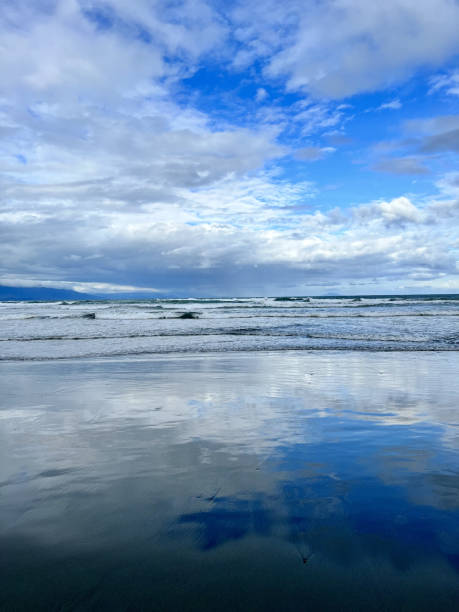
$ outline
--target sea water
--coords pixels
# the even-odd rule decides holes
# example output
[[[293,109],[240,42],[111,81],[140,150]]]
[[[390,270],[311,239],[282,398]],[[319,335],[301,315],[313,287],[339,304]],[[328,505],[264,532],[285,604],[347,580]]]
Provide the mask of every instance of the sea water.
[[[191,352],[339,349],[344,350],[380,350],[414,351],[457,350],[459,346],[459,295],[439,295],[435,296],[409,296],[317,298],[262,298],[122,300],[55,302],[0,302],[0,359],[35,359],[138,355]]]
[[[1,304],[0,316],[0,610],[225,611],[253,612],[314,610],[351,611],[449,611],[459,608],[459,369],[457,296],[408,297],[117,301]],[[199,318],[181,319],[186,312]]]

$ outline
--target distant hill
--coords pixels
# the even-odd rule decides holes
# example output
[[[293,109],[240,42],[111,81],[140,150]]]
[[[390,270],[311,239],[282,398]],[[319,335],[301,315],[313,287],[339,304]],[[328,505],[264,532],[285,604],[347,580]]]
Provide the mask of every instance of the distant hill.
[[[177,297],[173,295],[161,294],[146,294],[142,292],[103,294],[88,294],[77,292],[70,290],[39,287],[12,287],[0,285],[0,301],[10,300],[27,301],[44,301],[67,300],[112,300],[149,299],[173,297]]]
[[[8,300],[33,301],[74,300],[99,299],[99,296],[85,294],[69,290],[38,287],[18,287],[0,286],[0,301]]]

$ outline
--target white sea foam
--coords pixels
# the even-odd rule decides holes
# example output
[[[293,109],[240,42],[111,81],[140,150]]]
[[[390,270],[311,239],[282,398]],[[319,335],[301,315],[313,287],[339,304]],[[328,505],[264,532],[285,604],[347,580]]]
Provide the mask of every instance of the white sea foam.
[[[459,296],[395,296],[373,297],[357,297],[319,298],[309,297],[275,298],[267,297],[210,299],[106,300],[61,302],[0,302],[0,359],[44,359],[184,352],[226,351],[307,350],[323,349],[336,350],[459,350]]]

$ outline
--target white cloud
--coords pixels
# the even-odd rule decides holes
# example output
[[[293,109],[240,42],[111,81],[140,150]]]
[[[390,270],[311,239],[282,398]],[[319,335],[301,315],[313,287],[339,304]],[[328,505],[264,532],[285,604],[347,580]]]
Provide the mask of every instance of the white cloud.
[[[258,88],[256,94],[256,100],[257,102],[261,102],[267,98],[268,96],[266,89],[262,88]]]
[[[402,104],[399,99],[396,99],[382,104],[376,109],[379,110],[397,110],[401,108]]]
[[[380,207],[381,213],[384,219],[389,223],[401,221],[419,222],[421,218],[421,213],[411,202],[407,197],[398,197],[389,202],[381,202]]]
[[[180,97],[180,77],[193,75],[209,53],[222,64],[263,62],[266,75],[319,96],[338,97],[381,86],[391,76],[402,78],[428,59],[434,63],[450,54],[457,5],[440,0],[434,12],[426,0],[415,5],[405,0],[391,0],[383,6],[354,0],[305,4],[293,1],[284,5],[251,2],[252,16],[242,4],[227,11],[225,19],[202,0],[181,3],[108,1],[20,1],[0,6],[0,135],[0,273],[2,278],[96,291],[130,291],[133,287],[190,292],[254,292],[256,287],[293,286],[312,280],[318,284],[376,278],[405,279],[413,275],[456,277],[456,200],[453,177],[445,177],[440,196],[427,203],[405,196],[336,212],[313,207],[318,188],[308,177],[290,183],[271,163],[290,153],[311,162],[335,151],[319,142],[324,132],[343,144],[342,127],[355,110],[347,105],[299,98],[285,105],[264,88],[261,76],[253,82],[260,107],[242,127],[193,107],[193,95]],[[436,152],[447,145],[458,120],[452,116],[409,123],[407,130],[415,130],[418,145]],[[393,173],[424,172],[417,155],[380,162]],[[280,143],[280,131],[292,132],[293,147]],[[397,100],[380,107],[395,108]]]
[[[362,205],[354,208],[352,212],[356,220],[365,223],[375,221],[381,222],[389,228],[392,226],[403,226],[407,223],[420,223],[426,220],[422,210],[417,207],[406,196],[402,196],[389,201],[377,201],[366,205]]]
[[[449,172],[442,177],[437,183],[437,186],[442,193],[447,197],[454,197],[459,199],[459,172]]]
[[[444,90],[446,94],[455,96],[459,96],[459,70],[453,70],[448,73],[440,74],[435,76],[431,78],[430,83],[431,84],[430,93],[433,93],[439,91]]]
[[[266,62],[267,77],[285,79],[290,90],[303,89],[318,97],[339,98],[362,92],[375,90],[409,77],[422,66],[438,66],[459,51],[459,5],[449,0],[389,0],[381,4],[364,0],[325,0],[319,3],[305,3],[299,0],[280,5],[272,0],[265,0],[238,7],[234,12],[234,22],[238,24],[237,35],[243,46],[235,61],[247,64],[262,57]]]
[[[192,293],[232,292],[253,293],[254,288],[291,286],[326,282],[345,283],[354,280],[377,279],[381,282],[412,278],[453,280],[458,274],[454,253],[458,233],[459,211],[444,190],[437,199],[417,204],[406,196],[355,207],[348,212],[324,213],[314,209],[313,185],[283,183],[267,174],[255,177],[231,176],[211,184],[191,189],[184,187],[169,193],[171,202],[159,200],[142,206],[116,206],[116,189],[108,190],[103,205],[89,191],[84,202],[75,200],[62,207],[52,198],[45,197],[41,207],[53,213],[38,218],[25,215],[12,219],[4,218],[0,245],[0,274],[4,277],[15,269],[15,278],[48,280],[58,286],[63,281],[89,290],[99,284],[136,286]],[[26,212],[29,205],[26,199],[22,204]]]
[[[35,100],[42,100],[44,96],[59,103],[90,99],[102,103],[108,97],[112,100],[133,90],[147,91],[152,88],[152,79],[171,78],[194,70],[194,64],[200,55],[219,45],[225,34],[225,28],[209,5],[201,0],[188,0],[179,5],[141,0],[131,3],[120,0],[89,1],[81,0],[57,0],[44,3],[37,0],[19,0],[14,3],[4,3],[0,11],[0,69],[3,77],[0,90],[11,96],[14,92],[19,99],[27,94],[35,96]]]
[[[80,293],[104,293],[102,294],[119,293],[142,292],[149,294],[159,293],[157,289],[149,287],[140,288],[135,286],[104,283],[76,282],[62,281],[47,281],[19,278],[15,278],[8,276],[0,277],[0,285],[10,287],[26,287],[53,288],[71,290]]]
[[[6,19],[2,22],[1,37],[0,70],[4,76],[0,89],[19,98],[28,95],[39,100],[46,96],[60,104],[64,100],[72,101],[76,97],[100,100],[108,96],[122,95],[126,88],[132,88],[142,81],[146,83],[150,78],[164,75],[167,71],[158,48],[147,46],[139,40],[132,40],[127,46],[114,30],[100,30],[83,15],[77,2],[73,0],[60,0],[52,10],[40,10],[39,3],[33,3],[33,11],[24,1],[10,6]]]

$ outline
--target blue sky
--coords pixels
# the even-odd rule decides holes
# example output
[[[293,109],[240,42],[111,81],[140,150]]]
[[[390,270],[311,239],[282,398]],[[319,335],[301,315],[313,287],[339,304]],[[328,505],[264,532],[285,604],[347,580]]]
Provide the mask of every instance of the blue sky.
[[[248,295],[459,292],[458,250],[459,246],[459,3],[455,0],[387,0],[382,6],[362,0],[290,0],[281,5],[271,0],[242,2],[123,0],[19,0],[0,5],[0,275],[0,285],[74,288],[86,292],[139,292],[180,295]]]

